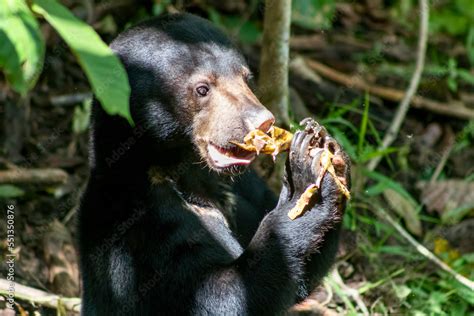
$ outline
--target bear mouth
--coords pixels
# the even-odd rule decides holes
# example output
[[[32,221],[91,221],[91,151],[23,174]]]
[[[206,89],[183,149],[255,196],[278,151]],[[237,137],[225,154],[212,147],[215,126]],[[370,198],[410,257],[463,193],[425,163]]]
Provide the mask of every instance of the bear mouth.
[[[218,146],[212,143],[209,143],[207,149],[210,160],[212,162],[213,166],[219,169],[223,169],[235,166],[246,166],[250,164],[254,159],[256,157],[256,153],[247,151],[236,146],[228,147],[224,147]]]

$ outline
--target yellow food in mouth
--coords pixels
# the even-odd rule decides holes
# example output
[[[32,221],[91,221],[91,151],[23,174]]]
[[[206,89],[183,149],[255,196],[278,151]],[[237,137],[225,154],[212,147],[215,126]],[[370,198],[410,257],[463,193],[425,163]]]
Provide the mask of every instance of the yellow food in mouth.
[[[274,158],[281,152],[286,151],[290,148],[291,142],[293,135],[292,133],[281,128],[274,126],[273,125],[267,134],[260,130],[254,130],[250,132],[246,135],[244,139],[244,143],[239,143],[231,140],[231,143],[243,149],[251,152],[262,153],[270,155]]]
[[[289,150],[293,137],[292,133],[281,128],[273,126],[267,134],[260,130],[254,130],[248,133],[244,138],[244,143],[239,143],[231,140],[231,143],[247,151],[272,155],[273,159],[281,152]],[[314,194],[320,189],[322,180],[327,171],[331,175],[340,191],[349,201],[350,197],[350,192],[346,186],[341,181],[337,175],[334,167],[332,163],[332,159],[335,155],[326,147],[324,147],[320,157],[319,165],[320,171],[315,183],[309,185],[297,201],[294,207],[288,213],[288,217],[293,220],[303,215]]]

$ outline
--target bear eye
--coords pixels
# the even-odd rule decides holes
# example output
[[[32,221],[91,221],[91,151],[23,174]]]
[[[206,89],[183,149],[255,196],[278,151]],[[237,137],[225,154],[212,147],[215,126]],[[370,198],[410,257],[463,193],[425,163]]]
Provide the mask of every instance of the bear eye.
[[[209,87],[206,85],[201,85],[196,88],[196,90],[197,94],[202,97],[206,96],[207,95],[209,91]]]

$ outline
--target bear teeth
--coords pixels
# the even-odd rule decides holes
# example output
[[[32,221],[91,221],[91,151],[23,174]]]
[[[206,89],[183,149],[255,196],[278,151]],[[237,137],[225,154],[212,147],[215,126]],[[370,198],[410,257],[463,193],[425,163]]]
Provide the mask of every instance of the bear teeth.
[[[220,168],[230,167],[236,165],[247,165],[251,163],[255,156],[255,153],[237,151],[230,149],[226,149],[217,146],[213,144],[208,144],[208,153],[211,160],[214,165]]]

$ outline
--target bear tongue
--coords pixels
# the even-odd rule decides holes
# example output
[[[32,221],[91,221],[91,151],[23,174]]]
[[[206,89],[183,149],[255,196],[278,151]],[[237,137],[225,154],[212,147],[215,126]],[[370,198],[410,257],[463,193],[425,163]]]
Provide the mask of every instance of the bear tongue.
[[[215,165],[219,167],[228,167],[234,165],[247,165],[251,163],[255,156],[255,153],[251,153],[246,151],[231,149],[226,150],[226,149],[210,144],[208,146],[208,152],[210,157]]]

